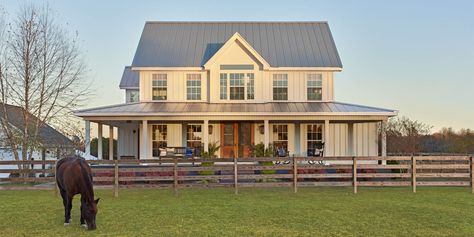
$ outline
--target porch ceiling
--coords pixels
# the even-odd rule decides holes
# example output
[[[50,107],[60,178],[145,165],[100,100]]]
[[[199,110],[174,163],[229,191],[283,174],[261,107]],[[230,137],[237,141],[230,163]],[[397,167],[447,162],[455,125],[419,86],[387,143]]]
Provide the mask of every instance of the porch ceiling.
[[[117,116],[126,117],[161,116],[349,116],[353,115],[364,116],[395,116],[399,112],[395,110],[337,102],[279,102],[257,103],[217,103],[195,102],[140,102],[136,103],[120,104],[75,111],[75,115],[81,117],[119,117]]]

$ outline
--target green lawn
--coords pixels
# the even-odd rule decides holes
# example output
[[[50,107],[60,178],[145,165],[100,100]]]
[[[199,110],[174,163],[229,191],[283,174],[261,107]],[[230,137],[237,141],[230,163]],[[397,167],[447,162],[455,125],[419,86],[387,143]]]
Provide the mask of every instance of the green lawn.
[[[416,194],[410,192],[410,188],[360,188],[358,194],[353,194],[350,188],[300,188],[298,193],[294,194],[289,188],[263,189],[241,189],[239,195],[233,195],[233,189],[194,189],[180,190],[177,197],[169,190],[134,189],[120,190],[120,198],[113,198],[111,190],[98,190],[95,195],[101,198],[97,220],[97,231],[89,232],[79,227],[79,197],[75,198],[71,226],[63,228],[63,214],[62,201],[53,195],[53,191],[0,191],[0,236],[177,236],[474,236],[474,195],[470,193],[468,188],[419,188]]]

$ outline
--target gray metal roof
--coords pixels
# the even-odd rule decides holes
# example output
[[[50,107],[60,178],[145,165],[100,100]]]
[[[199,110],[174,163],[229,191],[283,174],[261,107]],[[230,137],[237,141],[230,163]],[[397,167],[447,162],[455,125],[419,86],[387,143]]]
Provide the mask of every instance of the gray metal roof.
[[[220,48],[231,36],[237,32],[273,67],[343,67],[327,22],[146,22],[132,65],[134,67],[199,67],[204,65]]]
[[[38,130],[38,140],[43,146],[48,147],[73,147],[74,143],[67,137],[52,127],[45,123],[43,123]],[[25,126],[24,117],[23,118],[24,109],[18,106],[6,104],[5,105],[0,103],[0,119],[4,119],[8,118],[8,122],[13,126],[19,130],[17,131],[23,131]],[[34,129],[35,125],[38,121],[37,117],[29,113],[29,129]],[[30,133],[34,133],[34,131],[30,131]],[[6,116],[4,115],[6,110]]]
[[[84,117],[91,116],[147,116],[173,115],[206,114],[210,115],[229,114],[241,115],[243,113],[248,113],[253,115],[272,114],[278,115],[285,114],[289,114],[294,115],[311,113],[315,115],[325,113],[330,113],[335,115],[340,114],[377,115],[385,115],[389,116],[396,115],[397,111],[393,110],[338,102],[283,102],[255,103],[222,103],[188,102],[140,102],[136,103],[130,103],[80,110],[75,112],[76,116]]]
[[[138,89],[139,87],[139,72],[137,71],[132,71],[130,66],[126,66],[128,67],[125,67],[123,72],[120,84],[120,89]]]

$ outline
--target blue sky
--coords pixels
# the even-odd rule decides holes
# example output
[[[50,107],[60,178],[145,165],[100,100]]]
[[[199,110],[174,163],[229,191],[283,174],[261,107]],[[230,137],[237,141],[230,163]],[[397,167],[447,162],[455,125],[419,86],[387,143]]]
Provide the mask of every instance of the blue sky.
[[[95,94],[87,107],[119,103],[124,102],[124,94],[118,87],[123,68],[132,61],[145,21],[228,21],[328,21],[330,26],[344,66],[343,71],[336,74],[335,91],[336,100],[346,102],[397,109],[403,115],[433,125],[435,131],[442,127],[465,128],[474,129],[474,1],[290,1],[95,1],[49,1],[49,5],[56,11],[58,21],[66,23],[68,28],[78,32],[90,71],[89,75],[95,83]],[[0,4],[10,15],[14,15],[22,1],[1,0]]]

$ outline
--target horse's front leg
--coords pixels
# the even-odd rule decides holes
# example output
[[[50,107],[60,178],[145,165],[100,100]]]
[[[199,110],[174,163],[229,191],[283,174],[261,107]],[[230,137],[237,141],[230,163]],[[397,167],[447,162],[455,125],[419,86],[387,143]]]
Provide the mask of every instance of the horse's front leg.
[[[86,206],[85,198],[84,200],[81,196],[81,214],[80,223],[81,227],[83,227],[87,228],[87,226],[84,219],[84,209]]]

